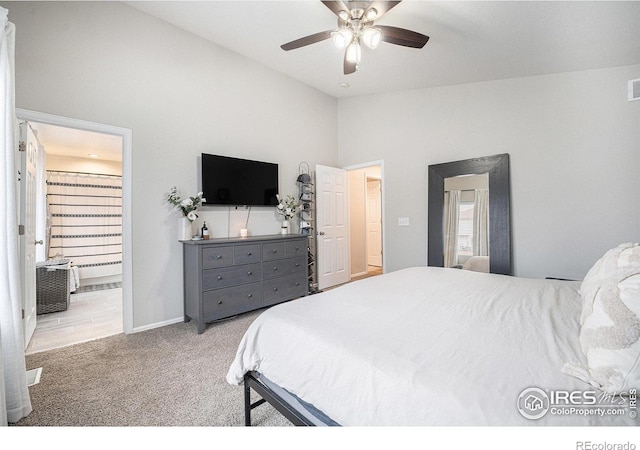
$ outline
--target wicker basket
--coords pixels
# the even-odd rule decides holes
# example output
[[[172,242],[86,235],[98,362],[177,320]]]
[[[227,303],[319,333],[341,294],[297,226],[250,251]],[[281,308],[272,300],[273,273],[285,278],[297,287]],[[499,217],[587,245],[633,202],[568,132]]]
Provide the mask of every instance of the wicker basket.
[[[36,267],[36,303],[37,315],[67,310],[70,298],[69,283],[69,264],[63,265],[42,265]]]

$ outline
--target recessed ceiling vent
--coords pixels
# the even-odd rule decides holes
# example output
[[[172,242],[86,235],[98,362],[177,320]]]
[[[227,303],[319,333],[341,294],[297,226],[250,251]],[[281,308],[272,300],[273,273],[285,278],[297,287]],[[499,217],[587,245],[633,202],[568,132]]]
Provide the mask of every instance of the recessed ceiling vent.
[[[640,100],[640,77],[639,79],[629,80],[628,85],[628,101],[635,101]]]

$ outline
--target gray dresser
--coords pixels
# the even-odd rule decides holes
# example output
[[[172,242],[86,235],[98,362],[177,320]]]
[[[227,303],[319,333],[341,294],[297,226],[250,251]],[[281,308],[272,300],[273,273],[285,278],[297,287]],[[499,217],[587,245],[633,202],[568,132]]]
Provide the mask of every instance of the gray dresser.
[[[268,235],[243,238],[225,238],[196,241],[183,241],[184,293],[184,316],[185,322],[193,319],[197,324],[198,334],[204,333],[205,323],[279,303],[306,295],[308,291],[307,274],[307,235]]]

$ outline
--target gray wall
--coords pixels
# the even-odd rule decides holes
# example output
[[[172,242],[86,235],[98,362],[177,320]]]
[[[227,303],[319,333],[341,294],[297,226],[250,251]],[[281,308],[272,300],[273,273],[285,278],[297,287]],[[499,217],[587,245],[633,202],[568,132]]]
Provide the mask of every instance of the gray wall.
[[[173,184],[189,195],[198,189],[197,158],[203,151],[280,163],[281,192],[297,193],[295,182],[300,161],[331,166],[348,166],[376,160],[385,160],[386,270],[426,264],[426,185],[428,164],[502,153],[511,154],[514,255],[516,275],[529,277],[556,276],[580,278],[605,250],[624,241],[638,241],[640,225],[640,176],[640,102],[626,102],[626,80],[640,77],[640,65],[351,98],[338,101],[267,68],[117,2],[2,2],[17,30],[16,55],[16,107],[132,129],[133,274],[134,327],[138,329],[182,317],[182,265],[180,244],[176,241],[178,216],[165,201],[165,194]],[[211,209],[203,211],[197,225],[205,218],[214,236],[234,235],[243,223],[247,212]],[[253,234],[276,232],[280,224],[271,209],[252,210],[249,228]],[[397,217],[410,217],[411,227],[398,227]]]
[[[273,162],[280,165],[281,193],[297,193],[296,181],[300,161],[335,166],[337,162],[337,141],[336,100],[270,69],[144,14],[120,2],[2,2],[9,11],[9,20],[16,25],[16,107],[132,129],[133,305],[133,324],[136,329],[181,318],[183,314],[182,293],[182,249],[177,240],[177,213],[164,199],[173,184],[185,195],[193,195],[199,190],[197,161],[200,153],[216,153]],[[205,219],[214,237],[236,234],[247,212],[211,209],[203,212],[196,226]],[[272,207],[251,212],[250,230],[254,235],[279,231],[280,225]]]
[[[340,164],[344,166],[377,159],[385,161],[386,217],[386,264],[389,271],[426,263],[427,165],[503,153],[510,153],[511,169],[513,246],[515,274],[524,277],[556,276],[581,279],[594,262],[608,249],[623,242],[640,240],[640,175],[640,102],[627,102],[627,80],[640,77],[640,64],[606,69],[531,77],[342,99],[338,103],[339,123],[349,123],[348,127],[339,127]],[[398,227],[398,217],[410,217],[410,227]]]

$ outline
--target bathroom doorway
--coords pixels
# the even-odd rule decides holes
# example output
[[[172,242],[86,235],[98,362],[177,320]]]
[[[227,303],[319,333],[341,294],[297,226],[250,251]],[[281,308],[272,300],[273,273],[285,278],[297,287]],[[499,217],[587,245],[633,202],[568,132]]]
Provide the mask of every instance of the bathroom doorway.
[[[36,133],[46,156],[45,165],[47,184],[46,208],[48,243],[44,259],[48,261],[59,259],[70,260],[74,270],[70,275],[70,296],[67,309],[37,315],[35,334],[25,349],[28,354],[131,331],[131,302],[129,233],[130,227],[130,164],[131,130],[40,113],[18,110],[18,119],[29,123]]]

